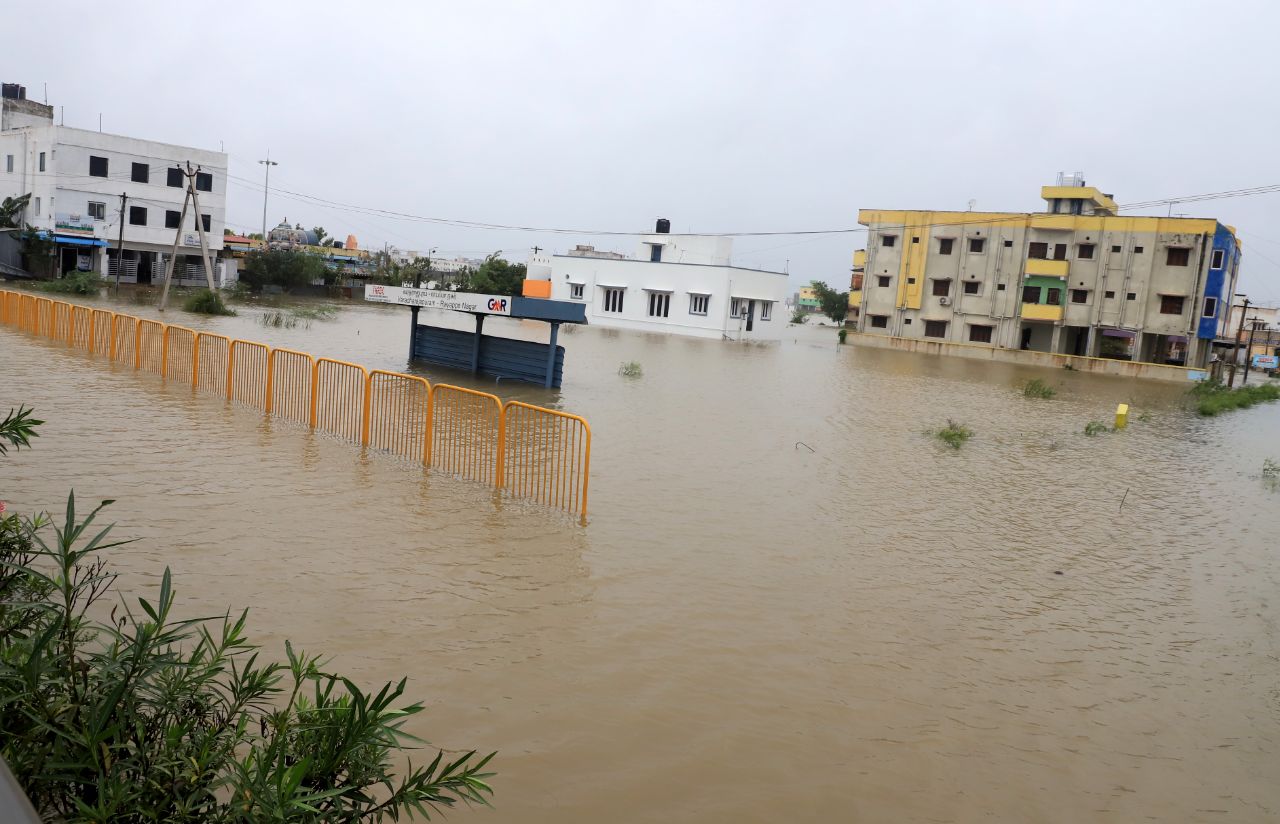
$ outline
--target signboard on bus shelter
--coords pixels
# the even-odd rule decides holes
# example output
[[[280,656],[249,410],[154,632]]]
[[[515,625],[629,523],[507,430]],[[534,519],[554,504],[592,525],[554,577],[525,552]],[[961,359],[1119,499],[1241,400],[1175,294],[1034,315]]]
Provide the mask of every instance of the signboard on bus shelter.
[[[1268,370],[1275,370],[1280,368],[1280,357],[1273,355],[1268,355],[1258,354],[1253,356],[1253,367],[1257,369]]]
[[[364,300],[372,302],[391,303],[426,308],[445,309],[462,312],[509,316],[511,312],[511,300],[510,296],[480,294],[418,288],[375,285],[365,285]]]

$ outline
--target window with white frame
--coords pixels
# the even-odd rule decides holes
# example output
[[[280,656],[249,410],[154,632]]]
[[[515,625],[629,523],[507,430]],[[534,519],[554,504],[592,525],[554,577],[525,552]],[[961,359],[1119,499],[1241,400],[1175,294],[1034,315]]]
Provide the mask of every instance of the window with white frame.
[[[622,288],[606,288],[602,289],[603,297],[603,311],[614,313],[621,313],[623,310],[625,290]]]
[[[771,320],[771,315],[773,303],[772,301],[765,301],[761,303],[760,316],[760,321],[767,321]]]
[[[1211,269],[1219,269],[1223,268],[1225,257],[1225,249],[1216,249],[1212,251],[1211,264]]]
[[[653,317],[664,318],[669,317],[670,293],[651,291],[648,296],[648,316]]]
[[[580,300],[584,299],[584,284],[580,283],[570,283],[570,295],[571,299]]]
[[[91,218],[98,220],[105,220],[105,203],[101,202],[88,202],[88,212]]]
[[[695,315],[707,315],[709,306],[709,295],[703,294],[690,294],[690,300],[689,313]]]
[[[739,318],[746,316],[748,309],[748,300],[741,298],[733,298],[731,304],[731,318]]]
[[[1208,318],[1212,318],[1216,316],[1217,304],[1217,298],[1211,296],[1205,298],[1203,312],[1202,316]]]

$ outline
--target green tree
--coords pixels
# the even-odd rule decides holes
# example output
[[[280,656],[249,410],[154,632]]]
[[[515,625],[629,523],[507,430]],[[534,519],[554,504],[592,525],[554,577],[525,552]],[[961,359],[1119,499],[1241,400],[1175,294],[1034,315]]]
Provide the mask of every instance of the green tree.
[[[847,314],[849,293],[836,291],[823,282],[815,280],[809,283],[818,298],[820,310],[835,323],[843,323]]]
[[[252,251],[247,257],[240,279],[256,292],[269,285],[286,290],[307,286],[319,281],[329,284],[336,278],[336,273],[327,267],[323,259],[310,253],[278,249]]]
[[[325,246],[330,238],[325,229],[319,225],[311,229],[315,236],[315,245],[320,246]]]
[[[20,219],[30,200],[31,194],[29,193],[18,197],[6,197],[0,204],[0,229],[21,228],[22,224]]]
[[[525,264],[513,264],[502,258],[495,252],[487,257],[482,264],[473,271],[464,272],[457,282],[460,291],[488,294],[511,295],[520,295],[527,268]]]

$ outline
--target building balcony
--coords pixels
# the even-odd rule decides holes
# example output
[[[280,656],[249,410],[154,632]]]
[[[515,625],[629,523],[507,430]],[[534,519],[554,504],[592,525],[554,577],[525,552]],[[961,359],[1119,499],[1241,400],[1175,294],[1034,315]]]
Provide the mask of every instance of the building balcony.
[[[1032,259],[1028,259],[1026,263],[1025,274],[1029,276],[1044,276],[1068,278],[1068,261],[1064,260]]]
[[[862,296],[863,294],[861,290],[849,292],[848,306],[851,308],[860,307],[862,303]]]
[[[1040,304],[1034,303],[1023,303],[1021,315],[1024,320],[1060,321],[1063,316],[1063,307],[1060,305]]]

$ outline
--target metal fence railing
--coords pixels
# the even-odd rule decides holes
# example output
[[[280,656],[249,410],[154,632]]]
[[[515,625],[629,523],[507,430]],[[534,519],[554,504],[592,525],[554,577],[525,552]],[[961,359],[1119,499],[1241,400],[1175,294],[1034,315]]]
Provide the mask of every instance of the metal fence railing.
[[[516,401],[503,402],[490,393],[444,384],[432,384],[418,376],[379,370],[309,354],[47,298],[0,290],[0,323],[111,361],[264,413],[464,479],[490,485],[505,494],[586,517],[592,430],[582,417]]]

